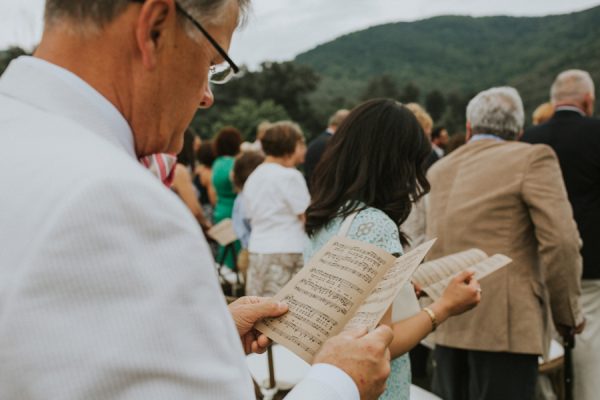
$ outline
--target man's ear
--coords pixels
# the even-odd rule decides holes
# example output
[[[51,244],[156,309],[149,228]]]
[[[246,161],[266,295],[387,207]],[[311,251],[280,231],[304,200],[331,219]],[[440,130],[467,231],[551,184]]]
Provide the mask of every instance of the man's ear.
[[[472,135],[472,127],[470,121],[467,121],[466,126],[466,140],[467,142],[471,139]]]
[[[135,32],[137,45],[141,55],[142,62],[145,68],[151,70],[156,67],[158,59],[158,53],[164,41],[165,33],[171,28],[175,26],[176,18],[176,8],[173,0],[147,0],[142,6],[138,18]]]
[[[592,117],[594,112],[595,100],[594,95],[591,93],[587,93],[584,98],[584,110],[588,117]]]

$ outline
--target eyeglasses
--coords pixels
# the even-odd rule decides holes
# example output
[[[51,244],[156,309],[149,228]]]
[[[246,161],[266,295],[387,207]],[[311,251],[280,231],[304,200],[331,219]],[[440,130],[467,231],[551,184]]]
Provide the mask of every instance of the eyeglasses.
[[[175,3],[176,10],[180,12],[184,16],[199,30],[200,30],[207,39],[225,61],[223,63],[211,66],[209,70],[209,82],[216,84],[224,84],[228,82],[239,72],[239,68],[235,63],[228,55],[227,53],[217,42],[202,26],[199,22],[195,19],[185,10],[181,7],[177,1]],[[143,3],[146,0],[130,0],[134,2]]]

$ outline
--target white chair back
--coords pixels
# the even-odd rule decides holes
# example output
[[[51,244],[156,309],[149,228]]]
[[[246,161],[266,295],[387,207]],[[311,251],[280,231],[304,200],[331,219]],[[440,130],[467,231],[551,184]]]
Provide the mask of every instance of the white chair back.
[[[279,390],[286,390],[290,389],[304,378],[310,369],[310,365],[281,345],[273,344],[273,361],[276,385]],[[247,364],[251,374],[254,379],[259,385],[263,385],[269,381],[269,376],[267,354],[251,354],[246,357]]]

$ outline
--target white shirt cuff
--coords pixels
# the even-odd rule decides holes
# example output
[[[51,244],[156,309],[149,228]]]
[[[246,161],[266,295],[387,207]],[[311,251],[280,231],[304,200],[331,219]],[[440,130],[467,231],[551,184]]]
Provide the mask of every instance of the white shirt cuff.
[[[355,383],[351,377],[342,370],[330,364],[319,363],[321,364],[314,364],[309,371],[305,378],[318,381],[331,388],[338,393],[340,399],[356,400],[360,400],[360,393]]]

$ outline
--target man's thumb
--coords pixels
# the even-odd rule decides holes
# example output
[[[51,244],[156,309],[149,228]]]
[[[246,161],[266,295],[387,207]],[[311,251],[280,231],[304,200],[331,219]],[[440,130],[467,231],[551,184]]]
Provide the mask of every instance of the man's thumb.
[[[393,339],[393,331],[389,326],[385,325],[380,325],[374,330],[369,333],[367,337],[372,339],[379,340],[385,343],[386,347],[390,344]]]
[[[258,319],[270,317],[276,317],[280,316],[288,311],[288,307],[285,303],[269,300],[257,304],[249,305],[257,315]]]

